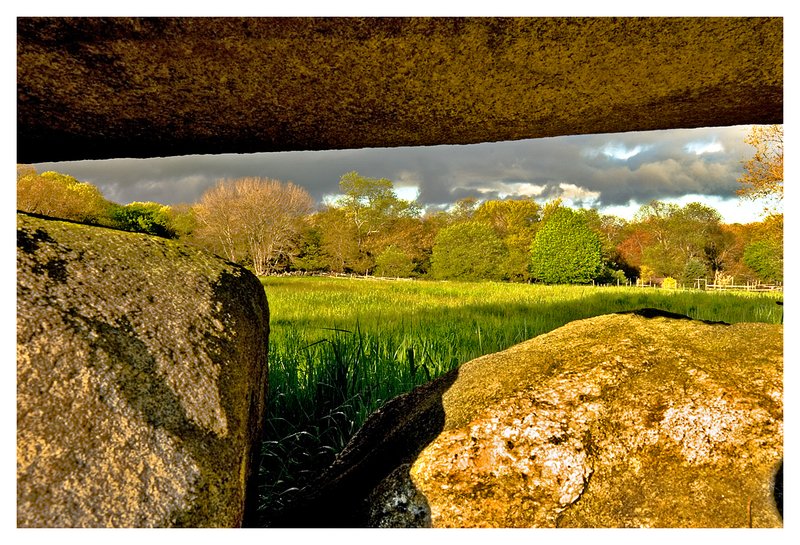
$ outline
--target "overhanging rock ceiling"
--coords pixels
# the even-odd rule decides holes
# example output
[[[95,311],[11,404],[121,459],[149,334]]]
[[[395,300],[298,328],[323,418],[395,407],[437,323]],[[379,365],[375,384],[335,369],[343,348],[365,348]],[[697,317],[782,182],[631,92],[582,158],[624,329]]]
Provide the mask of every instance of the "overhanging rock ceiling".
[[[580,134],[783,122],[783,22],[781,18],[725,18],[24,18],[18,18],[18,163],[107,158],[458,144]]]

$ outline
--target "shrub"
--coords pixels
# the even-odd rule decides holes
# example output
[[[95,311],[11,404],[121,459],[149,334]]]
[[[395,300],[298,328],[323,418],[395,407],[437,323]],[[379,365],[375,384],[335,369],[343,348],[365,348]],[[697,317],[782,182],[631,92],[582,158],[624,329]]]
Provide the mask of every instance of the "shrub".
[[[665,289],[677,289],[677,280],[671,277],[665,277],[662,282],[661,287]]]
[[[24,168],[18,168],[17,191],[17,208],[22,211],[93,224],[103,224],[108,221],[107,214],[111,203],[104,198],[98,188],[87,182],[81,182],[71,176],[50,171],[38,175],[33,167],[21,166]]]
[[[140,232],[167,238],[175,238],[176,234],[170,224],[169,207],[154,202],[134,202],[127,205],[113,207],[111,217],[118,228],[129,231]]]

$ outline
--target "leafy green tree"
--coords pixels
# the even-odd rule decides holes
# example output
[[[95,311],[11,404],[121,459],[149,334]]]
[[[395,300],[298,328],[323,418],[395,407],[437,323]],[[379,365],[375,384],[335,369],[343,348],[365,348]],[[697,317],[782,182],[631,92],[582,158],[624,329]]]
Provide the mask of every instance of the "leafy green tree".
[[[406,278],[411,276],[414,269],[414,264],[411,258],[402,250],[394,246],[389,246],[377,257],[376,264],[375,275],[383,277],[397,277]]]
[[[761,240],[752,243],[747,246],[744,251],[743,262],[754,271],[763,282],[783,282],[783,251],[781,246],[774,241]]]
[[[618,285],[625,285],[628,281],[626,274],[623,270],[613,270],[610,275],[611,283],[615,283]]]
[[[590,229],[583,216],[567,208],[562,207],[551,212],[549,217],[539,229],[531,246],[531,270],[533,278],[544,283],[554,284],[589,283],[601,273],[603,266],[601,243],[596,233]]]
[[[729,242],[723,253],[719,253],[724,266],[724,271],[727,275],[734,276],[736,285],[750,282],[767,281],[767,276],[774,276],[769,274],[763,275],[757,272],[745,262],[744,255],[745,250],[753,243],[764,243],[772,250],[764,255],[768,256],[774,252],[774,257],[766,260],[781,263],[782,270],[783,248],[784,244],[783,235],[783,214],[775,214],[767,216],[760,221],[746,224],[738,224],[722,225]],[[755,265],[759,260],[755,256],[762,252],[751,250],[750,261]],[[764,272],[769,273],[769,270],[758,266]]]
[[[697,258],[691,258],[686,262],[680,278],[681,283],[686,287],[693,287],[698,279],[704,279],[709,277],[708,270],[704,262]]]
[[[451,223],[460,222],[471,221],[474,217],[479,206],[479,203],[477,199],[473,197],[466,197],[457,201],[447,212]]]
[[[332,272],[341,273],[348,271],[362,273],[366,270],[359,251],[355,226],[348,219],[345,211],[335,207],[327,207],[315,215],[314,222],[320,233],[320,250],[326,268]]]
[[[427,214],[419,219],[419,228],[413,233],[415,237],[413,242],[414,250],[412,253],[412,259],[415,265],[414,272],[416,276],[423,276],[429,274],[431,270],[431,261],[434,244],[437,236],[441,229],[448,225],[447,213],[439,211],[431,214]]]
[[[601,283],[625,283],[627,279],[639,276],[635,266],[629,262],[624,252],[620,249],[620,245],[628,238],[630,234],[627,221],[616,216],[600,214],[597,209],[579,209],[577,213],[582,214],[586,220],[587,224],[598,236],[601,242],[602,255],[606,270],[600,278]]]
[[[168,222],[170,228],[175,234],[178,239],[187,239],[191,237],[197,227],[197,218],[195,210],[193,206],[189,204],[182,203],[167,207]]]
[[[658,276],[683,277],[687,264],[693,260],[701,261],[712,276],[724,266],[722,259],[732,241],[722,227],[720,214],[714,209],[699,203],[690,203],[682,207],[657,201],[653,201],[641,207],[634,220],[646,234],[647,245],[641,251],[641,263],[652,268]]]
[[[390,247],[400,251],[411,260],[413,267],[416,276],[423,274],[427,271],[434,238],[436,234],[433,230],[434,226],[430,221],[426,221],[422,218],[405,216],[394,219],[387,230],[374,240],[373,249],[376,255],[376,269],[378,265],[378,258]]]
[[[532,199],[522,199],[516,200],[506,199],[504,200],[491,200],[481,203],[473,215],[474,220],[486,223],[493,227],[500,237],[505,237],[513,233],[522,232],[526,234],[533,234],[540,220],[541,206]]]
[[[309,225],[301,232],[299,241],[297,254],[292,257],[291,262],[293,270],[310,271],[319,271],[326,270],[328,266],[322,250],[322,233],[320,229],[317,225]]]
[[[467,221],[454,224],[440,230],[435,240],[431,260],[431,275],[437,279],[470,280],[500,280],[503,274],[498,265],[506,256],[506,250],[501,240],[490,226],[479,222]]]
[[[682,268],[676,249],[671,243],[671,232],[673,224],[672,220],[676,215],[680,207],[674,204],[654,200],[640,207],[633,220],[646,234],[647,243],[641,250],[641,265],[645,265],[653,272],[654,276],[668,276],[677,275]]]

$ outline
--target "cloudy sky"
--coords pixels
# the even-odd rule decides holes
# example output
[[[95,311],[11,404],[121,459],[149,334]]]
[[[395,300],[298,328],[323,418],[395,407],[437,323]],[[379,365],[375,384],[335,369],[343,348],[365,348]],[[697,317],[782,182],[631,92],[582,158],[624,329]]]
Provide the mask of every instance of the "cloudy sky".
[[[37,171],[54,170],[97,185],[108,199],[123,204],[135,201],[152,201],[168,204],[195,201],[219,179],[258,176],[293,182],[305,188],[318,203],[337,193],[340,175],[353,170],[365,176],[392,180],[400,197],[417,200],[422,206],[445,206],[467,196],[490,199],[530,196],[543,203],[560,196],[568,205],[599,208],[602,212],[630,218],[640,205],[655,199],[683,204],[697,200],[716,208],[728,223],[758,221],[763,205],[744,201],[735,195],[743,162],[751,156],[754,149],[743,142],[750,126],[575,136],[458,146],[410,147],[331,151],[212,155],[149,159],[124,159],[36,164]]]

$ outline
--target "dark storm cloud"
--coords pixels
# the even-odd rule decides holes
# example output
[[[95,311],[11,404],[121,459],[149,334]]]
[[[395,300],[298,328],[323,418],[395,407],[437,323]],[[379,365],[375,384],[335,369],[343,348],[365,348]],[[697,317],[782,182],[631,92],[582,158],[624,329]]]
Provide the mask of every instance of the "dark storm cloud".
[[[293,182],[306,188],[317,201],[338,192],[338,181],[342,174],[354,170],[365,176],[388,178],[398,187],[419,187],[418,201],[423,205],[451,203],[464,197],[494,198],[532,196],[541,201],[561,196],[580,202],[606,206],[678,197],[691,193],[733,199],[742,162],[753,152],[743,141],[749,127],[698,129],[564,137],[462,146],[438,146],[422,148],[395,148],[241,155],[197,156],[40,164],[37,169],[63,172],[97,185],[109,199],[122,203],[149,200],[168,204],[197,201],[202,193],[219,179],[258,175]]]

